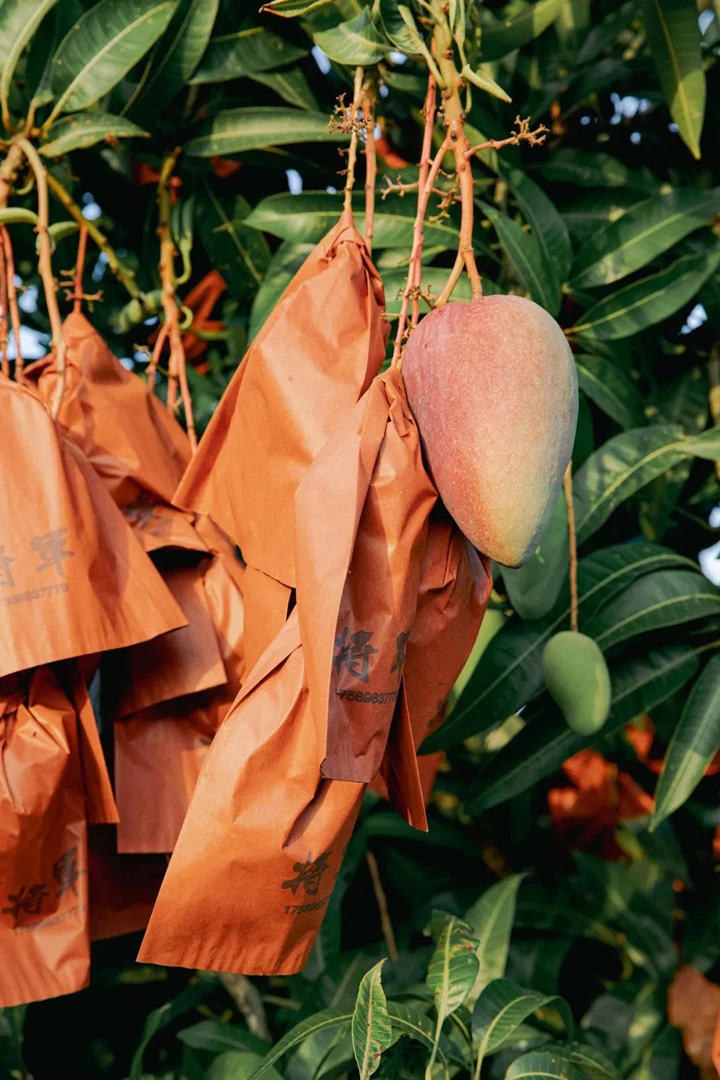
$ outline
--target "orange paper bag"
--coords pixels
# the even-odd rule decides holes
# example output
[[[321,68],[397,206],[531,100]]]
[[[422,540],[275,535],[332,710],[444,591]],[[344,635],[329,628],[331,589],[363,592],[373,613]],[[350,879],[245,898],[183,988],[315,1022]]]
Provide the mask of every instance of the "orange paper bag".
[[[0,1008],[77,991],[87,984],[89,972],[89,942],[87,922],[87,854],[85,804],[80,765],[76,712],[50,668],[43,667],[30,674],[5,678],[0,685],[0,742],[3,762],[0,774],[0,954],[3,960],[0,981]]]
[[[0,676],[66,658],[88,655],[145,641],[184,625],[183,615],[112,500],[78,449],[59,432],[40,400],[29,391],[3,378],[0,382],[0,404],[4,418],[4,437],[0,445],[0,485],[3,497],[3,523],[0,540]]]
[[[366,785],[321,779],[319,768],[325,752],[325,730],[317,727],[310,706],[296,609],[254,669],[211,746],[137,959],[144,962],[252,974],[291,974],[303,969],[324,916]]]

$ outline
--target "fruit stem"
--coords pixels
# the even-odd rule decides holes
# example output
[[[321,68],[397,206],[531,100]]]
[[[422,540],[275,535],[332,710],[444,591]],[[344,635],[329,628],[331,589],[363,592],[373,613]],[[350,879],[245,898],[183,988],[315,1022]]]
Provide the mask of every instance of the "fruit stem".
[[[365,85],[363,90],[362,105],[366,128],[365,141],[365,160],[366,166],[365,189],[365,224],[364,235],[368,252],[372,252],[377,169],[377,160],[375,144],[375,108],[376,95],[374,82],[370,79]]]
[[[575,520],[572,480],[572,461],[570,461],[565,472],[563,482],[563,488],[567,506],[568,543],[569,547],[569,575],[570,597],[570,623],[572,632],[578,632],[578,600],[577,577],[577,544]]]
[[[15,348],[15,381],[23,382],[23,375],[24,363],[21,350],[21,322],[15,282],[15,269],[13,251],[9,233],[6,227],[2,226],[0,232],[3,248],[3,253],[6,269],[6,277],[8,304],[9,312],[13,333]]]
[[[0,242],[2,246],[0,253],[0,301],[2,312],[0,319],[0,357],[2,374],[9,379],[10,371],[7,349],[9,332],[7,277],[7,266],[4,247],[4,240],[0,232]]]
[[[349,119],[351,131],[350,146],[349,145],[344,196],[344,212],[352,215],[352,196],[355,180],[355,167],[357,159],[357,152],[359,132],[358,127],[358,115],[363,99],[363,86],[364,70],[362,66],[358,66],[355,70],[353,96]]]

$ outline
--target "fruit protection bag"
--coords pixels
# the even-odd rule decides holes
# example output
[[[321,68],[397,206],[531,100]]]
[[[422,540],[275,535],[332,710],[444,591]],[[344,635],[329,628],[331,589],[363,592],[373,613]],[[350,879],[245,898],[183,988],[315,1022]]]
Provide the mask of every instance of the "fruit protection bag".
[[[346,430],[330,439],[309,469],[296,494],[297,606],[250,674],[210,748],[139,955],[140,961],[257,974],[288,974],[302,970],[316,938],[366,786],[380,767],[398,697],[407,634],[412,626],[429,515],[437,495],[422,466],[417,429],[406,405],[401,375],[393,370],[375,379],[351,415]]]
[[[3,505],[3,521],[0,533],[0,676],[67,658],[91,655],[143,642],[184,625],[184,616],[86,459],[59,430],[36,395],[7,379],[0,379],[0,405],[4,419],[4,437],[0,444],[0,488]]]
[[[0,684],[0,751],[3,760],[0,775],[0,952],[3,970],[0,979],[0,1008],[76,991],[87,985],[89,972],[86,815],[79,749],[77,714],[50,667],[41,667],[31,673],[4,678]]]

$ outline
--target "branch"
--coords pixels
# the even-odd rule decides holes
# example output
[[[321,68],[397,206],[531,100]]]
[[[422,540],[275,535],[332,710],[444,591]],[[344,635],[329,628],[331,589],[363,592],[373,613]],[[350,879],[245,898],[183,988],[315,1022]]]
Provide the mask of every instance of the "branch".
[[[365,85],[362,103],[363,113],[366,125],[365,157],[366,167],[365,190],[365,240],[368,252],[372,252],[374,228],[375,194],[377,170],[377,162],[375,144],[375,117],[374,113],[375,99],[375,88],[371,81]]]
[[[380,916],[381,925],[390,960],[397,961],[399,957],[393,929],[389,914],[386,896],[381,882],[376,856],[368,850],[366,854],[366,859]]]
[[[9,362],[7,354],[8,334],[8,302],[7,279],[7,265],[5,253],[4,237],[0,232],[0,302],[2,309],[2,314],[0,320],[0,365],[3,375],[8,378],[10,374]]]
[[[569,556],[570,611],[571,629],[574,633],[578,631],[578,599],[577,576],[577,545],[572,480],[572,462],[570,462],[564,475],[563,487],[567,505],[567,513]]]
[[[21,350],[21,322],[15,282],[15,269],[12,245],[7,228],[3,225],[0,229],[4,251],[4,256],[6,267],[8,304],[15,346],[15,381],[23,382],[24,363]]]

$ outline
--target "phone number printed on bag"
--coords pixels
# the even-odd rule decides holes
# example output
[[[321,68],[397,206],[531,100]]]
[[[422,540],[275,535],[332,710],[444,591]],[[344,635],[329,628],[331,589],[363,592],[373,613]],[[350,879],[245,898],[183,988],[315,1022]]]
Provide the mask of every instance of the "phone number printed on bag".
[[[306,895],[316,896],[319,890],[322,877],[329,868],[328,863],[330,856],[330,851],[325,851],[316,859],[312,859],[312,853],[308,853],[306,861],[294,863],[293,867],[296,877],[282,882],[281,888],[290,890],[295,897],[301,889]],[[285,914],[302,915],[322,908],[328,903],[330,895],[320,900],[310,903],[285,906]]]
[[[64,561],[76,554],[66,549],[66,539],[67,527],[61,527],[44,534],[40,534],[31,538],[30,547],[41,560],[34,568],[36,573],[51,569],[61,578],[65,578]],[[68,591],[68,582],[60,581],[22,592],[0,597],[0,605],[6,606],[40,598],[50,595]],[[0,588],[12,587],[16,585],[14,572],[11,564],[17,562],[17,557],[6,552],[6,544],[0,546]]]
[[[360,629],[351,635],[346,625],[340,635],[335,637],[333,667],[338,677],[345,671],[355,680],[367,684],[376,662],[375,657],[381,651],[370,644],[375,632]],[[336,688],[335,693],[340,699],[364,704],[382,705],[394,703],[398,696],[398,689],[373,692],[344,688]],[[396,673],[399,687],[406,658],[407,644],[410,634],[408,630],[398,634],[395,640],[395,656],[390,671],[391,675]]]

